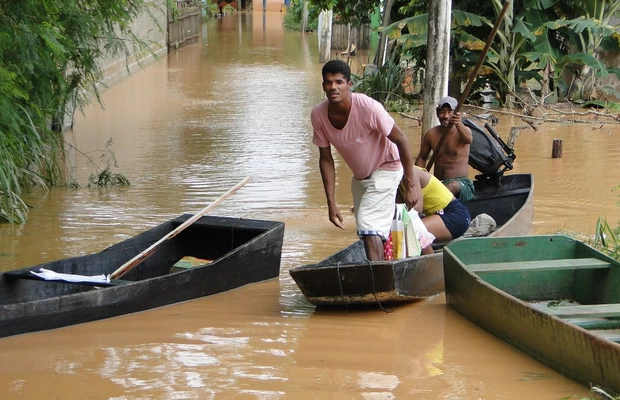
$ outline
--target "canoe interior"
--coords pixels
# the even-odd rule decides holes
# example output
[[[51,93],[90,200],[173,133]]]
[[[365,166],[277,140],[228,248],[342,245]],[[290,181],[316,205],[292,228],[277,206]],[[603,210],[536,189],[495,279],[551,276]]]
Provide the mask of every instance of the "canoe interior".
[[[620,393],[620,291],[620,263],[585,244],[569,237],[558,235],[541,236],[497,237],[459,239],[449,244],[444,250],[443,260],[447,303],[461,314],[506,342],[564,375],[585,385],[597,385],[611,393]]]
[[[532,174],[516,174],[502,176],[497,180],[493,179],[477,180],[474,181],[475,193],[475,197],[464,205],[469,209],[472,219],[480,214],[485,213],[491,216],[496,222],[498,227],[507,223],[531,198],[533,186]]]
[[[620,268],[614,268],[618,263],[587,245],[571,238],[559,235],[511,238],[475,239],[458,240],[449,245],[450,251],[455,254],[463,265],[474,272],[481,279],[494,287],[522,300],[532,302],[538,302],[546,300],[564,300],[567,304],[571,301],[581,304],[599,304],[620,303]],[[604,263],[586,262],[593,259],[604,261]]]
[[[219,261],[235,250],[247,245],[268,232],[283,228],[282,223],[278,222],[207,216],[200,219],[185,229],[176,236],[161,244],[153,254],[121,278],[125,281],[140,281],[170,275],[170,268],[185,255],[214,261],[209,264],[194,268],[207,268],[217,265]],[[45,268],[56,272],[83,275],[110,274],[123,264],[155,243],[190,217],[188,214],[169,221],[122,242],[114,245],[98,253],[54,261],[11,272],[21,272]],[[0,306],[51,298],[96,290],[92,287],[61,282],[44,282],[13,278],[3,273],[0,276]]]

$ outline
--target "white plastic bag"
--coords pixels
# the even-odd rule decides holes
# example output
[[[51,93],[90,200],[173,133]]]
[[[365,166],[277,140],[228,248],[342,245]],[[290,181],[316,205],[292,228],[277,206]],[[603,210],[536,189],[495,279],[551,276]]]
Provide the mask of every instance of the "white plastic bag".
[[[408,211],[409,218],[417,234],[418,240],[422,249],[432,244],[435,239],[434,235],[428,231],[418,214],[414,209]]]

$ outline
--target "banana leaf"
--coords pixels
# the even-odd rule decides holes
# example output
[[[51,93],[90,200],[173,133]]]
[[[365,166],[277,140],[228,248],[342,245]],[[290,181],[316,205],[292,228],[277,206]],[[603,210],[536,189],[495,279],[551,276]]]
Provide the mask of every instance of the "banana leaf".
[[[383,32],[391,38],[396,39],[407,48],[419,47],[427,44],[426,40],[428,31],[428,14],[426,13],[394,22],[386,27],[378,29]],[[487,18],[475,14],[453,9],[452,14],[452,27],[482,26],[492,24]],[[406,26],[409,34],[403,34],[402,31]]]
[[[594,72],[596,77],[604,77],[608,76],[608,71],[605,65],[601,63],[598,59],[591,55],[586,53],[579,53],[575,54],[565,55],[558,60],[557,65],[557,70],[562,70],[566,65],[570,64],[585,65],[591,68]]]

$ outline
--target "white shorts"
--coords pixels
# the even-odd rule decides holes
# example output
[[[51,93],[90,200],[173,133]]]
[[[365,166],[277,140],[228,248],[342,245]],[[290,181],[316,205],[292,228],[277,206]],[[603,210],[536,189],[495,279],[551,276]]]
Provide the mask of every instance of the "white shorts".
[[[362,180],[352,179],[351,188],[354,204],[355,215],[357,223],[357,232],[358,236],[376,235],[386,240],[389,234],[395,211],[395,201],[397,189],[401,181],[403,174],[403,169],[395,171],[377,169],[367,178]]]

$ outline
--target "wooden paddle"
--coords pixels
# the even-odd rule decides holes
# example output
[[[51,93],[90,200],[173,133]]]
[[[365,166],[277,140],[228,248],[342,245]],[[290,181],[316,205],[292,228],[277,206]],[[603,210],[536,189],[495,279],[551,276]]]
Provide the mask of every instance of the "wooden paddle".
[[[453,113],[457,113],[460,111],[461,105],[465,102],[478,73],[479,70],[484,60],[498,29],[502,22],[510,4],[510,0],[506,0],[496,22],[492,29],[476,64],[469,77],[468,81],[464,90]],[[425,169],[430,172],[436,158],[452,127],[450,122],[448,126],[442,134],[437,146],[434,150],[430,160]]]
[[[197,213],[145,250],[124,264],[110,275],[110,279],[117,279],[128,272],[155,252],[160,245],[178,234],[214,208],[228,197],[234,193],[248,182],[250,178],[246,177],[235,186],[229,190],[212,203]]]

